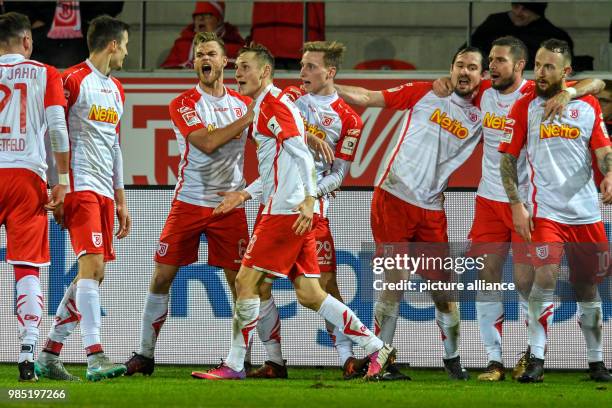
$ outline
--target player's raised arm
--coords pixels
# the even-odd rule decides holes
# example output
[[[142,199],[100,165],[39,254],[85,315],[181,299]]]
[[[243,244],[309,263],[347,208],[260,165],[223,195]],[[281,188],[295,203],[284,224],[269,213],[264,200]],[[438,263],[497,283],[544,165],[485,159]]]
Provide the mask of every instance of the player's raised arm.
[[[595,95],[602,91],[605,87],[605,83],[601,80],[596,78],[592,79],[588,78],[580,81],[562,90],[553,97],[547,100],[544,113],[544,119],[554,118],[556,116],[561,117],[565,108],[570,100],[578,98],[587,95]]]
[[[252,106],[249,106],[247,113],[237,120],[222,128],[218,128],[211,131],[204,127],[190,133],[187,137],[188,142],[207,154],[211,154],[220,147],[227,143],[241,134],[244,130],[248,128],[253,121],[253,113]]]
[[[386,107],[386,103],[382,91],[373,91],[360,87],[335,84],[335,87],[340,97],[344,99],[347,103],[360,106],[369,107]]]

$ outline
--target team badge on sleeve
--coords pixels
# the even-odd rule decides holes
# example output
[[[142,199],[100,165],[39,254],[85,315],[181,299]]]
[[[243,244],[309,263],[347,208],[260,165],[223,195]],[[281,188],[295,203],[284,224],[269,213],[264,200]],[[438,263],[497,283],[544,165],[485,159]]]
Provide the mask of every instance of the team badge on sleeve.
[[[515,123],[514,119],[508,118],[505,121],[505,125],[501,139],[502,144],[503,143],[511,143],[513,135],[513,127]]]
[[[191,111],[183,112],[182,117],[187,126],[193,126],[202,123],[196,112],[193,110],[189,110]]]
[[[360,129],[349,129],[346,136],[344,137],[341,148],[341,153],[350,156],[352,156],[358,143],[358,138],[360,134]]]
[[[267,127],[275,136],[279,135],[282,129],[275,116],[273,116],[268,120]]]

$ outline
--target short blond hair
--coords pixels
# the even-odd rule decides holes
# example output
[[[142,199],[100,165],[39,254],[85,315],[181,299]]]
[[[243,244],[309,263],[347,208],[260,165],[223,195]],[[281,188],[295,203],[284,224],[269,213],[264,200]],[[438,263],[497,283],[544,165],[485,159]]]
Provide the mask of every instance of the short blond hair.
[[[346,49],[345,45],[337,41],[314,41],[305,43],[303,49],[304,52],[321,52],[325,55],[323,57],[326,67],[334,67],[339,69],[343,59]]]
[[[242,47],[239,51],[237,57],[249,52],[254,53],[255,57],[258,62],[260,66],[269,65],[271,69],[271,74],[273,77],[274,71],[275,59],[269,49],[262,45],[251,41],[251,43]]]
[[[208,42],[214,42],[218,43],[223,52],[223,55],[226,55],[226,51],[224,41],[220,38],[213,32],[198,32],[195,36],[193,42],[193,46],[194,54],[197,47],[201,44]]]

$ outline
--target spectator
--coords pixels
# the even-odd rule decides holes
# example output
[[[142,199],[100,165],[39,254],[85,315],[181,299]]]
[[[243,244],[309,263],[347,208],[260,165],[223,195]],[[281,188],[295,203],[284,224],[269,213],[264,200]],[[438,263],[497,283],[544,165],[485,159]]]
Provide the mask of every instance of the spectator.
[[[55,2],[4,2],[3,6],[4,12],[15,11],[27,15],[32,23],[32,36],[35,46],[31,58],[61,68],[71,66],[81,62],[89,56],[86,40],[86,34],[91,20],[100,15],[107,14],[114,17],[121,13],[123,6],[123,2],[69,1],[59,0]]]
[[[275,69],[300,69],[300,63],[304,39],[303,30],[304,2],[255,2],[253,5],[252,26],[250,39],[254,42],[266,46],[275,58]],[[308,41],[323,41],[325,37],[325,4],[321,2],[306,2],[308,9]]]
[[[601,108],[604,122],[607,128],[608,135],[612,137],[612,80],[604,80],[605,88],[597,95]]]
[[[224,21],[225,5],[224,1],[210,1],[208,2],[196,2],[196,7],[192,14],[193,22],[184,28],[179,37],[175,41],[173,46],[165,60],[160,67],[165,68],[193,68],[193,40],[197,32],[213,32],[224,41],[228,59],[233,64],[239,50],[245,43],[236,26]]]
[[[526,69],[533,69],[535,54],[543,41],[552,38],[568,41],[573,55],[573,43],[567,32],[553,25],[545,16],[547,2],[512,2],[511,10],[507,12],[492,14],[475,30],[471,37],[471,45],[479,48],[485,56],[489,55],[492,42],[496,39],[503,36],[514,36],[524,42],[528,49],[529,54]]]

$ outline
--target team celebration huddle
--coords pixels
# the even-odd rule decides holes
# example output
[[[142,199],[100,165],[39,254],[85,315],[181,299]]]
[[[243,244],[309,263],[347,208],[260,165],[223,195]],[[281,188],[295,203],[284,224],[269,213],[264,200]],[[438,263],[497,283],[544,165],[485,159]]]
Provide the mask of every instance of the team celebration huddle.
[[[603,358],[602,305],[597,285],[609,276],[608,240],[600,214],[599,192],[604,205],[612,203],[612,148],[596,95],[604,89],[604,82],[595,78],[568,83],[572,61],[568,43],[553,38],[542,43],[535,56],[528,56],[526,45],[512,36],[494,40],[489,56],[469,45],[450,56],[450,76],[432,82],[410,82],[395,88],[377,91],[334,83],[346,48],[336,40],[304,43],[298,86],[279,89],[274,84],[274,56],[263,46],[252,44],[241,49],[235,63],[236,90],[225,85],[224,70],[228,62],[224,42],[213,33],[197,33],[192,44],[197,85],[171,100],[169,112],[180,155],[178,181],[158,245],[142,258],[154,254],[154,267],[142,311],[139,349],[123,364],[109,360],[102,345],[100,296],[106,263],[114,260],[113,237],[129,239],[132,222],[127,206],[118,131],[126,100],[121,82],[110,73],[121,69],[127,53],[129,25],[115,18],[103,15],[92,20],[86,37],[90,57],[60,74],[54,67],[29,59],[34,46],[29,18],[13,12],[0,15],[0,154],[0,223],[7,229],[6,261],[14,267],[16,311],[21,345],[18,359],[19,381],[37,381],[39,377],[68,381],[81,381],[62,365],[61,349],[78,324],[87,361],[86,379],[91,381],[138,374],[154,375],[156,343],[169,313],[169,290],[181,267],[197,263],[201,234],[206,235],[209,265],[223,269],[234,303],[228,354],[218,367],[191,374],[201,380],[283,379],[289,377],[281,343],[281,319],[272,292],[273,281],[287,277],[292,283],[298,303],[320,315],[336,350],[343,378],[376,381],[411,380],[398,367],[394,342],[403,291],[382,289],[374,305],[374,326],[371,331],[344,302],[337,279],[336,255],[328,214],[336,192],[349,172],[364,124],[351,105],[405,111],[398,138],[373,193],[370,222],[374,241],[383,250],[396,244],[417,243],[418,256],[445,257],[449,251],[444,195],[449,179],[483,141],[482,177],[477,192],[468,256],[484,259],[478,279],[499,284],[508,252],[512,249],[513,277],[525,321],[526,351],[511,372],[514,379],[522,383],[543,382],[548,332],[555,314],[554,293],[564,253],[567,257],[591,380],[612,382]],[[78,262],[78,275],[65,290],[40,354],[35,358],[44,304],[38,270],[50,264],[48,212],[68,234]],[[483,290],[476,304],[478,326],[489,363],[477,380],[503,381],[506,371],[502,354],[503,294]],[[471,379],[460,358],[460,304],[444,290],[431,290],[444,368],[451,380]],[[259,177],[247,187],[243,172],[246,143],[256,145]],[[428,282],[452,281],[453,270],[433,267],[415,271]],[[267,357],[262,367],[252,368],[250,355],[254,336],[262,342]],[[248,199],[260,204],[257,219],[250,237],[244,205]],[[384,274],[387,283],[408,279],[408,271],[396,270]],[[534,81],[522,77],[529,57],[535,57]],[[354,343],[363,349],[365,357],[359,359],[353,352]]]

